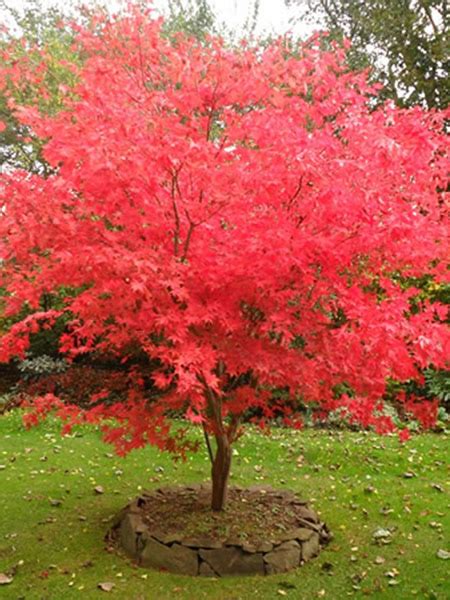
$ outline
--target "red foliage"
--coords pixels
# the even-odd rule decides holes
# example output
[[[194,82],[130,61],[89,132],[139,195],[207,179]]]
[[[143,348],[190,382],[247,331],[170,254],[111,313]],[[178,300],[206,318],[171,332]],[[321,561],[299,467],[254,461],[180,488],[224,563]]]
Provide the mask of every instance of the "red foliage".
[[[427,363],[443,368],[450,353],[450,337],[440,306],[423,302],[419,313],[410,313],[410,298],[416,291],[403,289],[398,278],[432,275],[437,282],[448,280],[449,237],[448,202],[444,195],[446,161],[442,114],[418,109],[401,110],[389,104],[373,111],[365,75],[348,71],[343,50],[322,51],[319,38],[291,52],[283,39],[264,48],[229,49],[217,38],[203,44],[180,35],[174,43],[160,34],[161,23],[136,10],[129,16],[80,30],[77,42],[88,60],[78,70],[78,83],[59,114],[45,117],[35,107],[16,108],[16,116],[47,141],[43,155],[58,171],[46,179],[17,171],[1,175],[0,247],[3,264],[0,283],[7,288],[6,314],[18,315],[24,304],[36,309],[42,293],[69,286],[82,290],[58,312],[36,314],[18,323],[0,339],[0,361],[25,353],[31,332],[65,312],[70,324],[61,339],[61,351],[72,357],[98,350],[123,356],[132,344],[160,364],[152,379],[163,393],[150,403],[136,386],[120,404],[100,403],[83,414],[58,407],[70,423],[114,418],[119,425],[104,431],[121,453],[150,442],[172,451],[187,449],[180,430],[171,435],[165,415],[169,409],[184,409],[188,418],[217,434],[225,431],[231,442],[239,433],[239,417],[249,408],[259,408],[264,419],[273,415],[267,390],[274,386],[286,387],[327,411],[345,407],[353,419],[382,433],[393,431],[393,423],[379,412],[387,378],[414,379]],[[434,414],[428,404],[414,412],[426,425]],[[333,389],[344,381],[354,392],[336,399]],[[21,73],[33,77],[33,65],[20,64]],[[290,424],[289,403],[280,406]],[[38,416],[47,409],[35,400]],[[14,76],[14,65],[1,77]]]

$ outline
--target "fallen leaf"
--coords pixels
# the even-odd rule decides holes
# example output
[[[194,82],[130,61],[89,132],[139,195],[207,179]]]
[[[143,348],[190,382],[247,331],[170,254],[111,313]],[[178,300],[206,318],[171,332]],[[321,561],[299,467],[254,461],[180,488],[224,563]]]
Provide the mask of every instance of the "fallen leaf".
[[[104,489],[103,487],[99,485],[94,488],[94,492],[99,495],[104,493]]]
[[[110,592],[115,586],[116,585],[112,582],[101,582],[103,583],[99,583],[97,587],[103,591],[106,592]]]
[[[392,508],[388,507],[382,507],[379,512],[381,513],[379,514],[387,515],[392,513],[393,512],[394,512]]]
[[[431,486],[434,489],[442,493],[444,492],[444,488],[440,484],[434,483],[432,483]]]
[[[4,573],[0,573],[0,585],[6,585],[12,583],[13,579],[12,577]]]
[[[374,539],[379,540],[390,538],[392,534],[391,533],[388,529],[379,528],[374,531],[374,532],[372,536]]]

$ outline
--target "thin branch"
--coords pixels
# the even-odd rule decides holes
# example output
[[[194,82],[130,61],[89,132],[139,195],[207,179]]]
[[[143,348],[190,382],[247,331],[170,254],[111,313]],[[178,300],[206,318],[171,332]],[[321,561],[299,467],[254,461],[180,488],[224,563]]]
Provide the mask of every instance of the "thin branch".
[[[323,10],[326,14],[330,20],[334,27],[339,28],[339,23],[337,18],[330,7],[329,3],[325,0],[319,0],[319,3]]]
[[[215,463],[214,462],[214,455],[212,449],[211,443],[209,437],[209,435],[207,431],[205,423],[203,422],[202,424],[205,441],[207,448],[208,454],[211,464]]]
[[[227,431],[227,436],[230,443],[232,443],[235,441],[237,432],[241,421],[241,416],[237,415],[233,415],[231,418],[231,421]]]
[[[175,197],[176,183],[175,184],[176,174],[172,174],[171,189],[172,207],[174,215],[175,220],[174,243],[174,253],[177,257],[179,252],[180,232],[180,219],[177,205]]]
[[[300,193],[302,189],[304,175],[301,175],[299,179],[298,185],[294,193],[289,199],[287,203],[287,207],[290,208]]]
[[[182,262],[186,260],[192,235],[193,232],[195,228],[195,224],[191,221],[189,225],[189,226],[185,242],[183,248],[183,253],[181,258]]]
[[[223,435],[225,432],[223,424],[222,411],[222,404],[220,399],[208,385],[205,378],[203,374],[198,374],[197,376],[198,380],[202,383],[204,390],[205,396],[207,400],[209,409],[213,420],[219,434]]]
[[[182,261],[186,260],[191,240],[194,229],[202,223],[195,223],[190,216],[189,212],[185,208],[185,214],[187,219],[189,223],[189,226],[185,241],[183,248]],[[202,189],[199,193],[199,203],[201,204],[203,200],[204,195],[204,191]]]
[[[423,0],[419,0],[419,3],[422,8],[426,14],[436,36],[439,36],[440,34],[439,30],[433,17],[429,6],[427,6],[426,2],[423,2]]]
[[[228,138],[228,136],[226,135],[224,135],[221,140],[219,147],[215,155],[215,158],[217,158],[223,149]]]
[[[211,106],[209,107],[209,111],[206,130],[206,141],[210,141],[211,132],[213,121],[213,119],[215,112],[216,95],[219,84],[218,80],[216,83],[214,87]]]

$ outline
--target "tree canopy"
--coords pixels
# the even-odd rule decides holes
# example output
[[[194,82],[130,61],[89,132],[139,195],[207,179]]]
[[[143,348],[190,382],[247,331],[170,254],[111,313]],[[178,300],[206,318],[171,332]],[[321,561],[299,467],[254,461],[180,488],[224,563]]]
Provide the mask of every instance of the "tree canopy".
[[[413,301],[418,289],[402,286],[402,277],[430,276],[437,283],[448,280],[448,202],[443,194],[447,164],[441,114],[416,108],[405,111],[389,103],[373,110],[375,88],[367,83],[365,74],[349,71],[344,50],[333,44],[327,51],[317,36],[301,46],[282,39],[264,47],[229,48],[220,38],[208,37],[205,43],[181,34],[167,38],[153,13],[135,9],[117,18],[92,17],[87,26],[79,26],[74,43],[86,60],[63,63],[74,76],[73,86],[60,86],[63,108],[54,114],[40,105],[12,103],[15,118],[45,142],[43,156],[53,171],[44,177],[17,168],[1,175],[0,251],[3,262],[0,284],[7,290],[5,315],[20,317],[24,305],[36,311],[18,320],[0,339],[0,362],[25,355],[32,334],[64,315],[68,324],[60,338],[60,350],[71,360],[100,351],[127,362],[137,349],[149,359],[147,365],[131,364],[128,398],[108,404],[108,389],[92,398],[92,409],[82,412],[49,396],[34,399],[34,420],[55,405],[69,426],[80,421],[105,421],[105,437],[122,453],[149,443],[181,454],[193,446],[178,427],[172,431],[167,412],[176,409],[204,428],[213,466],[213,508],[222,508],[231,458],[230,444],[241,434],[242,420],[249,408],[256,409],[260,424],[281,410],[287,424],[302,426],[290,403],[271,397],[272,386],[286,387],[325,412],[341,408],[355,421],[384,433],[396,430],[392,420],[382,412],[387,379],[415,380],[429,363],[444,368],[450,352],[446,306],[424,299],[418,308]],[[31,86],[43,76],[26,57],[18,64],[5,61],[0,79],[4,84],[20,70]],[[38,310],[41,295],[69,287],[75,290],[58,309]],[[436,402],[407,398],[407,407],[428,425],[434,420]],[[144,377],[150,376],[159,393],[147,395]],[[208,441],[211,434],[217,442],[215,454]]]

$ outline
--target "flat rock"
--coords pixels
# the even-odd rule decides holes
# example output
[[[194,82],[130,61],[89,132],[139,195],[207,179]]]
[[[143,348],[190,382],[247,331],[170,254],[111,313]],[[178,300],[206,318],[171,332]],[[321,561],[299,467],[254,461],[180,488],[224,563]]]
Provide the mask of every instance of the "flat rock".
[[[313,521],[307,520],[299,517],[297,518],[298,524],[302,527],[307,528],[319,533],[321,532],[323,528],[323,524],[319,523],[321,522],[315,523],[311,522]]]
[[[262,552],[264,553],[269,552],[273,550],[273,545],[271,542],[267,541],[262,541],[264,542],[260,542],[256,547],[256,551],[258,552]]]
[[[242,543],[242,548],[244,552],[251,553],[255,553],[260,552],[264,553],[269,552],[273,549],[273,544],[270,542],[264,542],[264,541],[256,544],[252,544],[247,542]]]
[[[175,542],[181,543],[183,538],[182,533],[178,532],[167,533],[159,531],[150,531],[149,535],[154,538],[158,541],[164,544],[171,544]]]
[[[242,543],[242,549],[244,552],[251,553],[255,553],[258,551],[256,545],[247,542],[243,542],[245,543]]]
[[[228,538],[224,544],[226,546],[238,546],[242,547],[243,543],[244,543],[242,539],[236,536],[237,537],[232,537]]]
[[[308,528],[297,528],[288,531],[280,536],[280,542],[285,542],[293,540],[298,540],[303,541],[307,539],[312,535],[313,531]]]
[[[298,498],[296,498],[292,500],[292,504],[295,506],[307,506],[308,502],[307,500],[303,500]]]
[[[289,542],[282,543],[271,552],[265,554],[264,561],[266,564],[266,568],[267,574],[272,574],[286,572],[300,565],[301,554],[300,545],[294,541],[287,541]]]
[[[295,549],[300,547],[300,543],[295,540],[290,540],[285,542],[284,542],[278,546],[275,550],[280,549],[285,550],[295,548]]]
[[[295,539],[301,542],[305,542],[311,538],[314,532],[312,529],[303,527],[296,529],[293,533],[293,539]]]
[[[200,576],[211,577],[217,577],[217,575],[211,567],[207,562],[201,561],[200,564],[199,570],[199,574]]]
[[[125,515],[121,522],[119,533],[120,542],[126,553],[130,556],[134,558],[137,556],[138,550],[137,545],[138,533],[143,533],[146,529],[139,515],[131,513]]]
[[[251,554],[244,553],[241,549],[233,547],[227,547],[223,548],[208,550],[199,549],[199,554],[202,559],[209,564],[216,573],[221,576],[226,575],[245,575],[264,574],[265,570],[262,554],[257,553]]]
[[[313,532],[311,537],[306,541],[302,543],[302,560],[305,562],[316,556],[320,552],[319,533]]]
[[[320,520],[317,514],[313,511],[305,506],[300,505],[296,507],[296,514],[301,518],[307,521],[311,521],[313,523],[317,524],[321,521]]]
[[[188,548],[174,543],[170,548],[152,538],[146,540],[145,546],[141,553],[140,560],[140,564],[145,567],[150,567],[175,573],[189,575],[197,575],[199,569],[197,552]]]
[[[206,537],[201,537],[183,538],[180,543],[184,546],[196,548],[215,549],[223,547],[221,543],[205,536]]]

